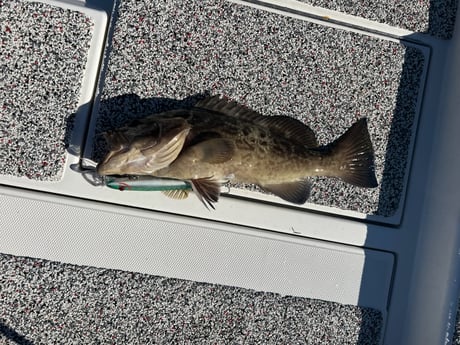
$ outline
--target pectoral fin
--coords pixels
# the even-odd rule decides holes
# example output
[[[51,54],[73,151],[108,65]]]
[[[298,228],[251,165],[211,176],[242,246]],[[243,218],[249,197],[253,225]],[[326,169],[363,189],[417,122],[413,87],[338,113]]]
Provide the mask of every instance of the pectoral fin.
[[[297,204],[302,204],[306,202],[310,194],[311,187],[311,183],[307,180],[298,180],[300,181],[289,182],[278,184],[268,184],[260,185],[261,188],[268,192],[270,192],[279,197],[289,202]]]
[[[213,203],[215,203],[219,200],[221,184],[219,181],[215,180],[211,177],[205,177],[207,178],[192,179],[191,182],[193,191],[195,192],[200,201],[204,204],[206,208],[210,208],[215,209]]]
[[[232,158],[234,154],[235,149],[235,145],[233,141],[228,139],[218,138],[214,138],[199,143],[187,149],[194,152],[190,153],[199,160],[206,163],[217,164],[226,162]]]

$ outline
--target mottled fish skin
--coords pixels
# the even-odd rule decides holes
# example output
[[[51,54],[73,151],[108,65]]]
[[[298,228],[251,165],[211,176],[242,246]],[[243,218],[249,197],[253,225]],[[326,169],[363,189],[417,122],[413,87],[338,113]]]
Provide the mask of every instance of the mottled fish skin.
[[[314,133],[308,126],[293,118],[285,116],[263,116],[232,101],[215,96],[200,101],[192,109],[180,109],[152,115],[141,120],[143,127],[153,129],[155,141],[169,142],[174,135],[171,131],[171,122],[179,122],[181,118],[188,126],[181,150],[173,160],[158,162],[156,157],[150,158],[150,165],[162,167],[155,170],[143,168],[139,164],[133,169],[126,169],[123,165],[133,165],[130,161],[139,162],[138,153],[127,156],[126,160],[110,171],[111,174],[147,175],[185,180],[190,182],[194,191],[206,207],[213,207],[213,203],[218,201],[221,183],[227,180],[258,185],[263,189],[295,204],[302,204],[308,199],[310,188],[309,176],[325,176],[336,177],[354,185],[362,187],[377,187],[377,182],[374,170],[374,155],[365,117],[359,120],[338,139],[326,146],[318,147]],[[119,140],[117,136],[111,145],[116,148],[127,146],[129,150],[141,141]],[[136,124],[124,130],[125,137],[139,137]],[[108,173],[103,169],[107,157],[98,169],[99,173]],[[155,144],[152,154],[164,145]],[[148,135],[139,138],[148,142]]]

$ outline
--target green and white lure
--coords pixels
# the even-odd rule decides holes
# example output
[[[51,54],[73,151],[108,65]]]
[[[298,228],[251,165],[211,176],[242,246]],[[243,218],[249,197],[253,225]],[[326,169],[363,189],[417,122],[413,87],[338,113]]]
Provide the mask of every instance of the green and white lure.
[[[151,176],[132,175],[122,176],[102,176],[98,175],[96,169],[97,163],[96,163],[89,159],[84,159],[78,164],[72,164],[71,169],[82,174],[83,177],[91,184],[95,186],[104,186],[121,191],[160,191],[168,197],[176,199],[184,199],[188,197],[189,193],[192,189],[192,185],[187,181],[169,178],[163,178]]]
[[[160,191],[169,197],[176,199],[182,199],[187,198],[189,193],[193,189],[190,183],[186,181],[176,179],[164,178],[159,178],[148,176],[135,176],[119,177],[105,176],[105,185],[110,188],[122,191]]]
[[[147,176],[138,176],[116,177],[107,176],[105,179],[105,185],[110,188],[115,189],[122,191],[128,190],[133,191],[157,191],[180,190],[192,190],[191,184],[186,181],[174,179],[166,178],[159,178]]]

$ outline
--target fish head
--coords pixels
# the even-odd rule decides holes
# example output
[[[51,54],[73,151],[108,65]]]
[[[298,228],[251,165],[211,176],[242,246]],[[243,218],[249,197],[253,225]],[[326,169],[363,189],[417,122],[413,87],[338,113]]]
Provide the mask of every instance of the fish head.
[[[106,134],[106,139],[108,142],[110,150],[103,160],[97,165],[97,173],[102,176],[113,175],[147,175],[151,174],[155,171],[166,167],[177,158],[183,147],[186,138],[190,131],[191,127],[189,123],[182,118],[173,118],[169,119],[160,119],[151,124],[152,130],[146,131],[144,126],[138,130],[134,127],[126,127],[119,130]]]

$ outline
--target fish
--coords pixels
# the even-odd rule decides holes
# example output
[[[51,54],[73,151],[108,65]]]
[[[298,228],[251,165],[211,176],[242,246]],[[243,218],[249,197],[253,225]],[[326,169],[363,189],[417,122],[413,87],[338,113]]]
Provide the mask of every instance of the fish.
[[[164,132],[164,137],[156,137],[156,142],[162,142],[152,149],[152,154],[166,146],[172,146],[169,142],[177,131],[171,122],[184,120],[187,125],[183,125],[187,130],[183,141],[174,147],[175,152],[170,154],[169,158],[158,163],[155,157],[150,160],[150,166],[136,165],[136,169],[128,170],[135,175],[146,175],[187,181],[202,203],[208,208],[214,208],[214,204],[218,201],[222,184],[228,181],[257,185],[263,190],[294,204],[304,204],[308,199],[310,193],[312,176],[324,176],[338,178],[350,184],[360,187],[373,188],[378,186],[374,165],[374,151],[368,130],[366,117],[359,119],[341,136],[327,145],[319,146],[314,133],[306,124],[290,116],[264,116],[234,101],[215,95],[197,102],[194,107],[187,109],[178,109],[148,116],[142,120],[143,125],[154,128],[154,136]],[[140,160],[134,155],[130,155],[128,160],[110,171],[116,174],[127,171],[123,165]],[[99,173],[106,172],[105,159],[97,168]],[[125,132],[136,132],[135,125]],[[132,145],[138,144],[134,139]]]
[[[191,184],[186,181],[166,178],[159,178],[148,176],[126,176],[120,177],[110,176],[105,179],[105,185],[110,188],[122,191],[161,191],[167,196],[176,199],[182,199],[187,198],[189,193],[192,189]]]

